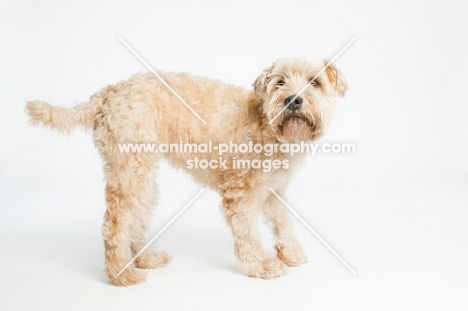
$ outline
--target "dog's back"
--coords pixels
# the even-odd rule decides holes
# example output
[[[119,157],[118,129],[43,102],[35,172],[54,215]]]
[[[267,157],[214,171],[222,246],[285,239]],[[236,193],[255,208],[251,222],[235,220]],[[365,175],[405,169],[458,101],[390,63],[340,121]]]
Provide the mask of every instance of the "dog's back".
[[[43,101],[31,101],[27,103],[26,108],[32,125],[42,124],[52,129],[67,133],[78,127],[98,130],[100,126],[106,126],[116,133],[116,139],[122,142],[134,141],[147,142],[177,142],[181,140],[189,142],[201,142],[207,136],[214,138],[221,136],[226,132],[237,131],[244,121],[251,124],[247,119],[252,117],[252,109],[248,103],[256,100],[252,92],[242,88],[207,78],[195,76],[185,73],[159,73],[163,78],[180,96],[181,100],[173,93],[154,75],[148,73],[134,75],[130,79],[108,86],[91,96],[90,101],[69,108],[50,105]],[[164,138],[157,134],[152,130],[161,127],[168,129]],[[189,105],[210,127],[204,126],[203,122],[196,119],[192,112],[185,104]],[[187,98],[187,103],[182,100]],[[223,132],[217,130],[223,128]],[[220,141],[225,137],[219,137]]]

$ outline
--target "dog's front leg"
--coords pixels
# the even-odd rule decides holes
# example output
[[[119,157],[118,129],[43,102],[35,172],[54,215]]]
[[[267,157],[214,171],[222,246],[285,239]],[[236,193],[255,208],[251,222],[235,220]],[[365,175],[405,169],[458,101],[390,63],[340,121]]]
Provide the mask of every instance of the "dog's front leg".
[[[271,226],[272,232],[276,240],[276,245],[277,257],[289,266],[299,266],[307,262],[307,258],[296,238],[294,232],[292,222],[285,207],[274,194],[270,194],[263,206],[263,210],[266,220]],[[280,196],[284,197],[282,191],[277,190]]]
[[[234,237],[235,247],[235,254],[240,265],[247,273],[251,277],[257,277],[266,279],[273,278],[285,275],[288,270],[287,266],[280,260],[276,257],[267,257],[264,252],[261,237],[256,227],[259,214],[261,213],[260,201],[255,198],[241,197],[243,198],[223,198],[223,210],[225,214],[227,222],[230,226]]]

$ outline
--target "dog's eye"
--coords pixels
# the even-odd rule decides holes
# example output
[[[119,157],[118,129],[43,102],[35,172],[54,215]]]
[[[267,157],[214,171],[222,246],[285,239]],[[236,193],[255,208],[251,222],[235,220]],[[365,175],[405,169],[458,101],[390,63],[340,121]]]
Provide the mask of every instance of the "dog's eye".
[[[284,85],[286,83],[282,80],[279,80],[277,83],[277,87],[280,87]]]
[[[317,86],[318,84],[318,82],[312,78],[309,80],[309,84],[313,86]]]

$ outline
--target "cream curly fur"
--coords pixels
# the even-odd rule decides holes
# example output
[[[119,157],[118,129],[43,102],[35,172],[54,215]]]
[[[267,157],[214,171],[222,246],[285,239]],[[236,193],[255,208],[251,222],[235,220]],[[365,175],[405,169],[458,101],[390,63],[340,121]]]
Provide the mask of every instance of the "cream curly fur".
[[[260,153],[231,154],[226,158],[229,169],[187,169],[186,161],[194,156],[189,154],[123,153],[119,151],[118,143],[171,143],[242,142],[269,143],[311,141],[321,136],[330,121],[337,94],[342,97],[348,88],[342,73],[332,64],[317,80],[317,85],[310,85],[301,95],[304,104],[296,111],[285,110],[269,125],[284,106],[286,97],[295,94],[326,65],[327,61],[320,59],[297,58],[279,60],[263,71],[255,81],[253,91],[206,78],[193,76],[186,73],[159,73],[163,78],[208,124],[202,124],[153,74],[138,74],[125,81],[106,87],[92,96],[89,102],[70,108],[55,107],[41,101],[27,102],[27,108],[32,124],[41,124],[66,133],[79,126],[92,129],[95,144],[104,160],[104,171],[107,183],[105,192],[107,208],[102,229],[105,246],[105,261],[106,273],[110,281],[117,285],[131,285],[144,281],[146,273],[143,269],[158,268],[168,263],[171,258],[166,252],[148,249],[128,268],[118,276],[118,272],[146,245],[145,237],[151,212],[159,197],[158,189],[155,183],[155,166],[164,157],[172,166],[185,170],[197,182],[218,192],[222,197],[222,209],[234,236],[236,256],[241,267],[252,277],[271,278],[285,275],[288,266],[298,266],[308,261],[294,235],[291,221],[286,210],[268,188],[282,195],[294,174],[304,162],[306,156],[277,153],[270,157]],[[241,159],[276,159],[289,161],[289,167],[265,172],[260,169],[232,169],[232,156]],[[269,257],[264,253],[260,236],[256,229],[257,220],[263,215],[271,225],[276,241],[277,256]],[[218,153],[196,155],[202,159],[218,159]]]

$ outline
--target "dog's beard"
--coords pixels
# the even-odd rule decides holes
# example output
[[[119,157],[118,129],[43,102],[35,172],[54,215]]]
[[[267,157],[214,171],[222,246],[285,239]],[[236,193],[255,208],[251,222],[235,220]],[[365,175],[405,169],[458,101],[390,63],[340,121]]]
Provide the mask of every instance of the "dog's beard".
[[[288,109],[283,110],[284,106],[279,103],[284,103],[284,99],[279,96],[271,99],[273,103],[267,111],[267,117],[274,122],[270,123],[270,128],[279,141],[293,143],[304,141],[312,141],[318,139],[322,134],[322,119],[320,114],[318,111],[314,111],[309,103],[304,103],[300,109],[292,111]]]
[[[311,141],[317,139],[321,134],[321,122],[319,117],[308,115],[300,111],[284,111],[272,124],[272,128],[279,140],[289,142]]]
[[[265,102],[270,103],[265,110],[268,119],[274,121],[270,123],[270,128],[279,141],[294,143],[302,141],[311,141],[316,140],[323,135],[323,126],[324,128],[322,112],[315,109],[316,105],[313,100],[313,99],[307,96],[303,96],[304,102],[302,106],[297,110],[292,111],[288,109],[284,109],[284,101],[287,94],[283,94],[278,92],[271,95],[274,95]]]

